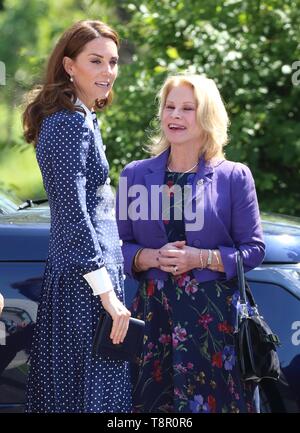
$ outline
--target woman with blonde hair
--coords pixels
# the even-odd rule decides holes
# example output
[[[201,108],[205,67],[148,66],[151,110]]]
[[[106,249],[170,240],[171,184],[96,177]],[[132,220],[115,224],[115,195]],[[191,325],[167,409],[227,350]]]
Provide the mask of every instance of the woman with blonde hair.
[[[124,168],[120,180],[117,205],[119,233],[122,240],[126,274],[139,280],[139,290],[132,307],[133,315],[146,321],[143,357],[140,365],[132,370],[134,411],[139,412],[258,412],[258,395],[253,384],[244,385],[241,381],[236,358],[233,333],[238,314],[239,294],[235,281],[237,249],[242,252],[246,272],[257,266],[263,261],[265,249],[254,182],[250,170],[246,165],[226,160],[222,149],[227,143],[228,117],[219,92],[214,81],[203,76],[193,75],[170,76],[164,83],[160,92],[159,116],[161,133],[152,146],[153,157],[142,161],[133,161]]]

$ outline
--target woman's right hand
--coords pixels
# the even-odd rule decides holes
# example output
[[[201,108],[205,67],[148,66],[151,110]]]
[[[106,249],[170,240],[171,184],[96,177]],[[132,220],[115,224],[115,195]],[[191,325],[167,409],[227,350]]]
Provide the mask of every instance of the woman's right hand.
[[[123,342],[128,330],[129,323],[129,319],[131,315],[130,311],[126,308],[118,298],[113,290],[111,290],[100,295],[101,300],[104,308],[111,316],[113,321],[113,324],[110,336],[114,344],[118,344]]]

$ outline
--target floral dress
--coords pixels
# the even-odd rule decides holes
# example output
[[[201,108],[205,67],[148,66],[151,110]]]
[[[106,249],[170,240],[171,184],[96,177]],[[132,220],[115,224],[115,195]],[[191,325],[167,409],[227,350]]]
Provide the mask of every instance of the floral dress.
[[[159,280],[145,280],[140,283],[139,290],[132,306],[133,316],[144,319],[146,323],[145,329],[144,350],[140,365],[130,367],[133,385],[133,403],[135,412],[218,413],[258,412],[259,398],[256,387],[251,383],[244,385],[240,379],[235,350],[233,332],[237,322],[239,305],[239,291],[234,283],[220,280],[198,283],[193,277],[192,273],[188,272],[176,277],[171,275],[167,281]],[[169,242],[185,239],[184,221],[173,219],[176,206],[183,206],[183,200],[175,199],[171,191],[170,196],[170,219],[164,220]],[[194,174],[166,173],[164,182],[171,188],[175,183],[181,186],[192,183]]]

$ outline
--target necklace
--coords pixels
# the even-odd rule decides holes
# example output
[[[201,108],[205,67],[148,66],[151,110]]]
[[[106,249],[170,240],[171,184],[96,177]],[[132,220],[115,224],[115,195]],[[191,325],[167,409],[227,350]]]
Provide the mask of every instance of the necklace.
[[[197,167],[199,162],[197,162],[194,166],[187,170],[182,173],[185,174],[190,172],[195,168]],[[170,169],[169,165],[167,165],[167,169],[169,172],[173,172],[174,171]]]

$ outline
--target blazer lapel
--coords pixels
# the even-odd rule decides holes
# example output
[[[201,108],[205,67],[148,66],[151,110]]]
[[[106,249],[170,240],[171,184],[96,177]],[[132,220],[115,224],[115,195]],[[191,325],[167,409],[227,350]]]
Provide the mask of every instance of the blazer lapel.
[[[189,206],[194,200],[196,200],[200,199],[201,195],[201,194],[205,194],[205,191],[210,183],[212,182],[212,178],[214,171],[214,167],[205,161],[204,157],[200,157],[199,162],[198,169],[193,181],[192,188],[192,194],[190,199],[188,202]]]
[[[156,211],[156,215],[158,215],[157,223],[165,235],[166,233],[164,225],[161,217],[162,201],[162,196],[161,192],[158,196],[158,201],[155,203],[151,202],[151,191],[153,186],[160,187],[164,186],[165,173],[168,157],[169,157],[170,149],[168,148],[158,156],[154,158],[148,168],[150,173],[145,174],[145,184],[147,188],[148,196],[148,208]],[[148,216],[151,218],[151,215]]]
[[[159,212],[162,208],[162,193],[159,194],[159,199],[157,203],[151,203],[151,187],[154,186],[160,187],[164,185],[165,173],[168,158],[170,151],[170,147],[158,156],[153,158],[151,163],[148,167],[149,172],[144,175],[145,183],[148,193],[148,204],[149,210],[154,207],[156,207],[156,213],[159,217],[157,223],[163,233],[166,234],[165,228],[161,216],[161,212]],[[196,204],[200,202],[201,198],[204,200],[207,188],[211,184],[214,172],[214,166],[204,160],[203,156],[199,160],[198,169],[194,178],[192,186],[192,192],[187,201],[187,205],[193,207],[192,205],[196,200]]]

